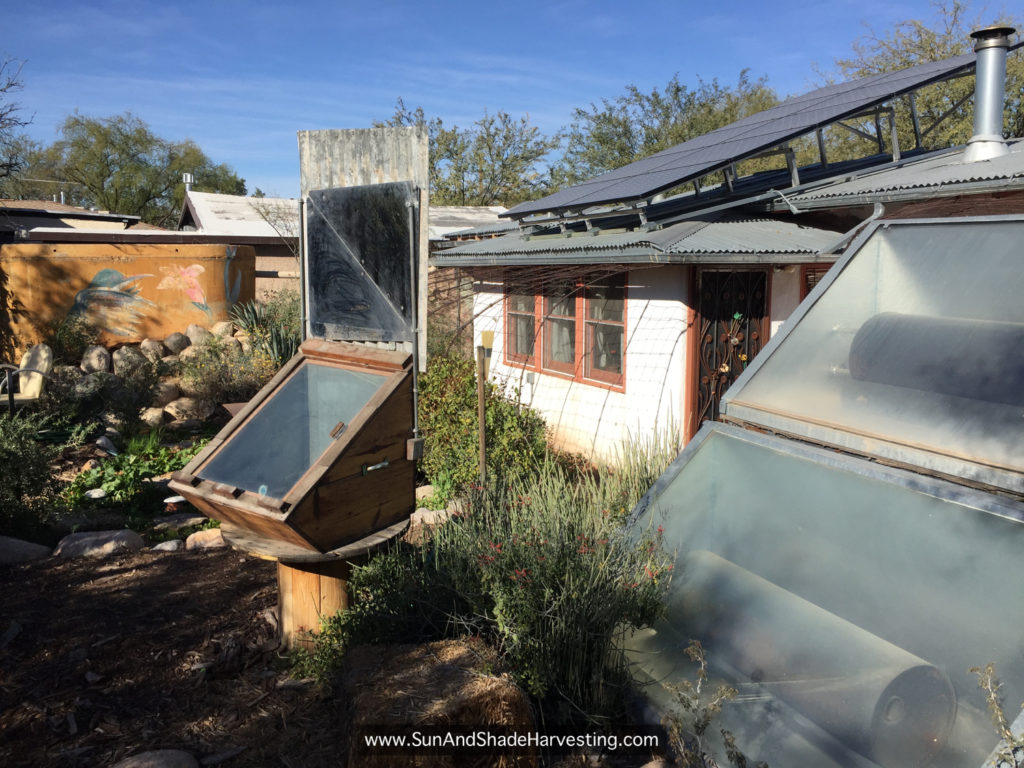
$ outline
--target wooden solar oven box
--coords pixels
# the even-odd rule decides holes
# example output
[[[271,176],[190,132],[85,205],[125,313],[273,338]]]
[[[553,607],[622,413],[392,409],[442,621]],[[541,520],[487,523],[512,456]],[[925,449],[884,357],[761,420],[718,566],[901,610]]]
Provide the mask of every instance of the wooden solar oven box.
[[[410,184],[402,183],[313,191],[307,200],[305,272],[309,336],[298,352],[183,470],[174,475],[170,486],[207,515],[244,532],[248,538],[282,543],[289,550],[325,554],[407,519],[415,506],[415,462],[407,453],[414,422],[412,355],[407,350],[414,339],[417,229],[413,208],[417,193]]]

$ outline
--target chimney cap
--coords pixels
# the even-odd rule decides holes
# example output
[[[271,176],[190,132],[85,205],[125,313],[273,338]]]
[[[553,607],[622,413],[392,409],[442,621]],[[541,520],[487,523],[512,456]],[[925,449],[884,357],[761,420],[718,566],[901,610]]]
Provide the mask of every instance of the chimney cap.
[[[974,51],[978,51],[986,48],[995,47],[1009,48],[1009,37],[1016,32],[1015,28],[1011,26],[994,25],[976,30],[970,33],[970,37],[976,41]]]

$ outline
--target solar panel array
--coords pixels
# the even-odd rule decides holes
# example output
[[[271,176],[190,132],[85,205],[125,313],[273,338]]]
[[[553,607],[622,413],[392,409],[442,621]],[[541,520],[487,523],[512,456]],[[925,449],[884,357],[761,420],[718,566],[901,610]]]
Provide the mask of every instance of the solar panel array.
[[[885,102],[894,97],[943,79],[974,66],[976,57],[971,53],[940,61],[824,87],[797,97],[696,138],[535,201],[524,202],[502,215],[517,217],[548,211],[578,210],[599,204],[642,199],[682,184],[819,128]]]

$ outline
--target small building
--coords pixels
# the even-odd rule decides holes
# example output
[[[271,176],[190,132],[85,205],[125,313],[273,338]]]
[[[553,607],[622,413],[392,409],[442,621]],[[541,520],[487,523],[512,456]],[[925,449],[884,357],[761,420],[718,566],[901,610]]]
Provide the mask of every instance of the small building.
[[[101,340],[108,344],[135,343],[148,337],[161,339],[194,323],[207,326],[228,318],[231,305],[254,298],[253,250],[222,238],[166,230],[141,222],[138,216],[88,210],[46,201],[2,200],[0,209],[0,358],[15,359],[20,351],[46,338],[64,321],[80,319],[99,329]]]
[[[297,199],[261,197],[262,198],[187,190],[177,230],[211,236],[231,238],[234,243],[252,247],[255,254],[256,296],[264,296],[269,292],[298,287],[299,266],[300,205]]]
[[[688,441],[704,421],[719,417],[719,400],[867,222],[877,218],[919,214],[926,202],[936,211],[1012,212],[1024,197],[1024,144],[1012,142],[999,157],[979,159],[960,148],[925,151],[919,121],[915,147],[902,149],[890,124],[894,110],[916,102],[899,98],[930,84],[971,73],[976,59],[970,54],[823,88],[545,198],[521,204],[504,215],[518,224],[517,230],[492,239],[461,243],[432,257],[434,267],[457,267],[474,278],[474,340],[479,345],[482,332],[494,331],[491,377],[508,384],[510,393],[545,416],[560,447],[609,458],[627,436],[646,438],[665,431]],[[853,130],[848,121],[863,118],[874,124],[877,154],[855,160],[830,162],[821,136],[829,126]],[[777,169],[739,175],[744,162],[768,156],[779,158]],[[794,145],[818,147],[814,161],[798,165]]]

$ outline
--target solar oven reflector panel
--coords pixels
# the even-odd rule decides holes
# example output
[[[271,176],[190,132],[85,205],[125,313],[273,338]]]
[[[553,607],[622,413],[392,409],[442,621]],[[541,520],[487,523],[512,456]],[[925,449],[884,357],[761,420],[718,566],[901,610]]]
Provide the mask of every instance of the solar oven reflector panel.
[[[384,184],[315,190],[309,193],[306,212],[306,273],[310,336],[330,340],[367,341],[413,341],[411,253],[417,241],[417,218],[412,212],[416,199],[414,187],[408,181]]]
[[[639,678],[655,682],[648,690],[655,701],[669,707],[673,698],[665,686],[693,676],[693,665],[682,652],[694,637],[707,649],[715,678],[739,689],[739,697],[725,708],[721,724],[733,731],[748,758],[774,765],[980,767],[998,740],[972,668],[994,662],[1011,717],[1024,698],[1024,594],[1014,573],[1024,546],[1024,506],[991,495],[814,447],[714,423],[705,427],[655,486],[637,523],[642,531],[663,525],[666,549],[677,552],[667,616],[659,625],[632,637],[630,657]]]
[[[299,368],[266,403],[198,473],[201,478],[277,499],[283,498],[309,468],[326,450],[338,433],[337,427],[351,422],[385,381],[385,375],[308,362]]]

